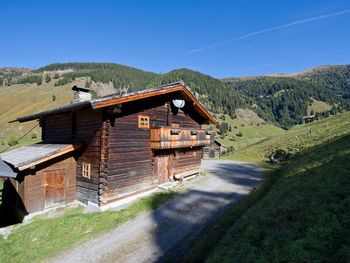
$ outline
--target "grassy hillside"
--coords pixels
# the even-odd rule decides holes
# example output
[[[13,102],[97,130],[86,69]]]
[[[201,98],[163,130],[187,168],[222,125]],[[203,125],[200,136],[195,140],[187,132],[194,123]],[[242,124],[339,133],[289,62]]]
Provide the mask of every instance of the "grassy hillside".
[[[308,124],[297,125],[289,130],[284,134],[268,138],[257,143],[248,146],[224,158],[230,159],[257,162],[265,162],[270,154],[276,152],[276,150],[281,149],[289,154],[293,154],[308,148],[316,144],[322,143],[350,131],[350,112],[345,112],[345,113]],[[308,128],[311,128],[311,135],[308,134]]]
[[[315,114],[317,112],[330,111],[332,107],[330,104],[322,101],[317,101],[319,100],[312,99],[312,103],[310,104],[309,104],[307,113],[310,115],[312,110]]]
[[[70,103],[72,99],[71,84],[57,87],[55,86],[53,80],[49,83],[44,83],[39,86],[36,84],[14,84],[10,86],[0,86],[0,92],[3,96],[0,96],[0,103],[1,107],[0,114],[0,151],[8,147],[7,143],[11,136],[17,138],[24,135],[25,133],[38,124],[37,121],[28,122],[19,124],[20,123],[7,123],[17,117],[18,117],[30,114],[62,105]],[[10,149],[23,145],[32,143],[38,141],[41,133],[39,125],[34,130],[27,135],[20,143]],[[38,136],[36,140],[31,140],[32,133],[36,133]],[[53,100],[53,96],[55,96],[55,100]]]
[[[257,114],[252,111],[244,109],[236,109],[236,118],[232,119],[229,115],[219,115],[218,119],[222,124],[226,122],[229,128],[224,134],[220,134],[220,129],[216,129],[216,138],[227,147],[233,147],[234,150],[237,150],[247,146],[258,142],[269,137],[274,136],[285,134],[285,130],[276,126],[272,124],[267,123],[256,115]]]
[[[350,233],[349,222],[350,200],[350,135],[346,135],[309,149],[293,157],[287,165],[270,175],[267,182],[245,201],[246,209],[236,216],[220,242],[210,255],[206,262],[350,262]]]
[[[310,262],[350,262],[350,230],[349,226],[350,196],[350,114],[344,114],[333,118],[329,123],[333,132],[331,136],[318,135],[318,139],[308,141],[307,146],[301,148],[291,156],[289,160],[277,169],[265,175],[263,183],[249,195],[245,197],[219,221],[213,224],[188,253],[185,262]],[[290,135],[306,127],[297,127],[286,136],[283,146],[288,147],[292,145]],[[321,122],[312,124],[313,129],[325,130],[321,127],[328,124]],[[268,144],[272,146],[272,140]]]

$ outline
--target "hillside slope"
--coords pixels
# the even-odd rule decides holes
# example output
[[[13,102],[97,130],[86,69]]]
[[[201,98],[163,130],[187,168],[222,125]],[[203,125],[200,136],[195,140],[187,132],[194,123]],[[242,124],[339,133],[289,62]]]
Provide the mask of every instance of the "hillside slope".
[[[19,124],[20,123],[8,123],[19,116],[23,116],[44,110],[54,108],[65,104],[69,104],[73,98],[71,89],[72,87],[70,83],[59,87],[55,86],[53,81],[49,83],[43,83],[42,85],[32,84],[14,84],[10,86],[0,86],[0,103],[1,107],[0,114],[0,152],[8,147],[7,143],[11,136],[17,137],[22,136],[34,127],[35,127],[26,137],[21,140],[21,143],[15,146],[16,147],[37,142],[40,138],[41,131],[37,121],[33,121]],[[34,133],[38,134],[36,140],[31,140],[31,135]],[[76,80],[76,84],[82,84],[81,81]]]
[[[224,80],[227,85],[237,92],[242,93],[251,100],[249,104],[253,105],[257,113],[266,120],[278,123],[282,128],[289,128],[294,125],[302,123],[302,117],[307,114],[308,106],[312,104],[313,99],[319,101],[326,102],[333,108],[329,111],[332,113],[350,109],[350,65],[342,65],[340,66],[331,66],[318,68],[313,70],[309,70],[301,74],[281,76],[267,76],[244,79],[237,78]],[[317,113],[322,114],[322,112]]]
[[[287,165],[270,175],[269,182],[256,191],[255,195],[260,195],[258,200],[251,206],[234,222],[206,262],[350,262],[350,230],[349,225],[350,197],[350,135],[348,134],[314,147],[294,156]]]
[[[253,192],[246,197],[234,208],[210,228],[197,242],[189,252],[185,262],[323,262],[350,262],[350,233],[349,222],[350,200],[350,116],[349,112],[311,125],[318,132],[315,138],[305,138],[299,131],[305,131],[305,126],[295,127],[277,140],[280,148],[289,149],[298,146],[291,157],[281,167],[267,173],[262,184]],[[256,150],[251,150],[251,154],[266,151],[277,142],[271,138],[262,143],[264,147],[258,144]]]

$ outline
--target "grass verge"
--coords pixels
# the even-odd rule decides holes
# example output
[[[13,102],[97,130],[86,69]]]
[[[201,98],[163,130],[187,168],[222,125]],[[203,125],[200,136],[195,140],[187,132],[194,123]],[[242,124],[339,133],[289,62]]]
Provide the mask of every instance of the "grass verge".
[[[346,134],[302,151],[294,155],[286,164],[266,175],[262,184],[250,194],[243,198],[241,202],[212,227],[206,233],[194,246],[184,261],[189,262],[330,262],[350,262],[350,256],[350,157],[350,135]]]
[[[79,242],[86,240],[114,228],[141,213],[156,208],[178,194],[174,191],[158,192],[148,197],[142,198],[127,208],[119,211],[111,211],[92,213],[84,213],[83,208],[66,208],[63,215],[53,218],[48,218],[44,215],[40,216],[34,218],[32,223],[18,226],[10,236],[6,240],[0,237],[0,262],[39,262],[64,250]]]

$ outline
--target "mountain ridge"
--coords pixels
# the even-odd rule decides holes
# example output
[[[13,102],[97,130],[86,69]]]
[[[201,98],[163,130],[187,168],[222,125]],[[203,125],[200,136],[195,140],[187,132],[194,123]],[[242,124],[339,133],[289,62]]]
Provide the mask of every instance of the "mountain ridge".
[[[162,74],[155,73],[115,63],[74,62],[70,63],[57,63],[47,65],[35,70],[8,67],[0,69],[4,73],[0,77],[0,86],[9,86],[17,84],[35,83],[39,85],[54,81],[55,86],[73,85],[76,81],[94,89],[98,96],[106,95],[127,87],[129,91],[137,90],[181,80],[185,82],[191,89],[204,103],[207,108],[217,114],[227,114],[234,118],[236,108],[246,108],[254,111],[262,118],[267,121],[286,129],[294,125],[302,122],[302,117],[308,113],[313,101],[321,101],[330,105],[332,110],[317,113],[325,116],[328,114],[350,109],[350,65],[326,65],[291,74],[278,74],[271,76],[246,77],[218,79],[206,74],[187,68],[178,68]]]

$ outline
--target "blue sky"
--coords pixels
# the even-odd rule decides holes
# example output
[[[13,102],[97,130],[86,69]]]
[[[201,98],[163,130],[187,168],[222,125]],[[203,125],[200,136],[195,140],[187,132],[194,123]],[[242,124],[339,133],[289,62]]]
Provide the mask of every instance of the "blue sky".
[[[1,39],[0,44],[0,67],[11,66],[36,68],[50,63],[63,62],[113,62],[127,65],[154,72],[163,73],[176,68],[187,67],[217,77],[223,77],[294,72],[321,65],[350,63],[350,1],[295,0],[291,1],[254,1],[250,0],[212,1],[183,0],[113,1],[64,0],[56,1],[18,1],[0,0]]]

